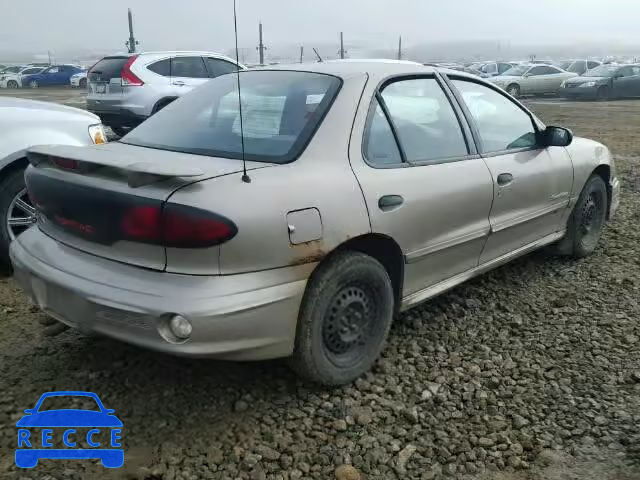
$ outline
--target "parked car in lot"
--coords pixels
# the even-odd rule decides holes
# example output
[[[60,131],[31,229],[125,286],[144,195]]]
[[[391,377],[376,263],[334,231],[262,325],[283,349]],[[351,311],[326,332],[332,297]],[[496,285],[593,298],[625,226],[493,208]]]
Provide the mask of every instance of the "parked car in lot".
[[[70,65],[55,65],[47,68],[38,74],[26,76],[22,79],[23,85],[28,87],[35,88],[46,86],[58,86],[69,85],[71,76],[82,71],[82,69],[76,66]]]
[[[89,70],[87,108],[101,118],[104,124],[109,126],[117,135],[122,135],[187,92],[213,78],[223,74],[235,71],[239,68],[244,69],[242,65],[238,66],[233,59],[211,52],[149,52],[133,55],[126,54],[105,57]]]
[[[565,69],[566,71],[580,75],[582,75],[586,72],[601,65],[602,62],[594,60],[587,60],[581,59],[583,60],[575,60],[570,63]]]
[[[512,68],[517,65],[515,63],[505,62],[490,62],[486,63],[479,68],[480,71],[490,77],[501,75]]]
[[[588,71],[582,76],[573,78],[565,81],[562,85],[559,92],[561,96],[571,99],[597,99],[604,100],[614,98],[625,98],[640,97],[640,65],[602,65]]]
[[[0,88],[5,88],[14,89],[22,87],[22,79],[26,76],[41,73],[44,69],[44,67],[25,67],[17,73],[0,74]]]
[[[529,64],[525,64],[514,67],[503,74],[489,79],[494,84],[504,89],[511,95],[515,97],[522,95],[534,95],[557,94],[563,81],[576,76],[577,74],[564,71],[552,65]]]
[[[26,150],[31,146],[39,144],[52,144],[85,145],[104,142],[106,138],[98,117],[85,111],[55,104],[8,97],[1,97],[0,102],[0,175],[0,268],[4,269],[9,266],[8,248],[10,242],[19,234],[35,223],[35,210],[31,204],[26,191],[24,181],[24,170],[27,165]]]
[[[6,67],[4,69],[0,70],[0,75],[9,74],[13,74],[17,73],[28,66],[22,65],[16,65],[12,66]]]
[[[71,76],[70,81],[70,85],[73,87],[81,88],[82,89],[86,89],[87,87],[87,71],[83,70]]]
[[[609,150],[597,142],[575,137],[565,128],[544,125],[536,116],[502,90],[472,75],[407,63],[360,61],[285,66],[241,72],[242,124],[239,117],[237,75],[223,75],[179,99],[116,142],[94,147],[37,147],[30,149],[26,183],[38,211],[38,225],[19,236],[10,249],[17,281],[42,309],[66,324],[172,354],[253,360],[289,356],[294,370],[314,381],[330,385],[348,383],[370,368],[382,350],[395,313],[414,306],[466,280],[542,246],[555,245],[556,251],[582,258],[595,250],[605,222],[617,210],[620,189]]]

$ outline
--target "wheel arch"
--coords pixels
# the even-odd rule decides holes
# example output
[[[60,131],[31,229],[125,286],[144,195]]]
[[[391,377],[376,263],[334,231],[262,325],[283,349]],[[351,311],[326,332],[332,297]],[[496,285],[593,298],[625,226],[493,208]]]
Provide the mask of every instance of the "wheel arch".
[[[372,257],[381,263],[389,275],[394,290],[395,312],[398,313],[401,307],[404,277],[404,256],[400,247],[395,240],[386,235],[375,233],[368,233],[350,239],[342,243],[321,261],[319,265],[330,260],[333,255],[338,252],[351,251],[363,253]]]
[[[605,184],[607,192],[607,219],[611,218],[610,217],[610,212],[612,197],[611,174],[611,165],[607,164],[600,164],[592,172],[591,176],[596,175],[602,178]]]
[[[152,114],[156,113],[161,109],[165,107],[174,101],[179,97],[163,97],[155,103],[153,108],[152,110]]]

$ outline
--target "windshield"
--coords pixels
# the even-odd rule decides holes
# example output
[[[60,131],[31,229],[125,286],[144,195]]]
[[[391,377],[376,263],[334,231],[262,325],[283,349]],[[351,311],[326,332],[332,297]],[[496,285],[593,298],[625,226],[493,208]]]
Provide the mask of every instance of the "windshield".
[[[50,396],[44,399],[38,410],[40,412],[53,410],[72,409],[76,409],[97,411],[101,411],[99,406],[93,397],[82,395],[61,395],[59,396]]]
[[[248,71],[240,74],[242,98],[242,120],[245,156],[247,160],[280,163],[285,163],[294,160],[309,141],[335,97],[341,83],[337,77],[314,73],[283,71]],[[227,74],[214,79],[168,106],[133,130],[120,141],[124,143],[165,150],[238,159],[242,159],[242,144],[236,75]]]
[[[584,72],[585,68],[585,61],[583,60],[579,60],[572,62],[570,66],[566,69],[568,72],[580,74]]]
[[[585,72],[584,77],[611,77],[618,70],[619,66],[607,65],[601,65]]]
[[[502,75],[507,76],[522,76],[530,67],[531,66],[523,65],[519,65],[514,67],[513,67],[505,71]]]

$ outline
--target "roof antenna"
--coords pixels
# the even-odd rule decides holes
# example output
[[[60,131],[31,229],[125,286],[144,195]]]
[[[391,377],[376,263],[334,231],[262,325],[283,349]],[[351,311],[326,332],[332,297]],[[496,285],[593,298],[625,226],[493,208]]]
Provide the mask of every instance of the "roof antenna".
[[[243,164],[243,170],[242,181],[249,184],[251,180],[247,173],[245,153],[242,107],[240,83],[240,71],[238,68],[236,72],[238,93],[239,113],[240,124],[241,146],[241,152]],[[233,1],[234,11],[234,22],[235,44],[236,63],[239,64],[238,34],[237,25],[236,0]]]
[[[313,50],[318,59],[319,64],[320,63],[324,61],[323,60],[322,58],[315,47],[314,46]]]

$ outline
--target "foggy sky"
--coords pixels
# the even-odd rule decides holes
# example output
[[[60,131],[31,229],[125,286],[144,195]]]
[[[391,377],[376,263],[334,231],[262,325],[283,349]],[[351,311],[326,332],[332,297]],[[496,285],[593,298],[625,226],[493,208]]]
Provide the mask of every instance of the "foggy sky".
[[[238,0],[240,47],[253,49],[257,42],[257,21],[264,23],[265,43],[273,46],[306,44],[309,49],[316,44],[337,42],[338,31],[344,31],[347,44],[379,48],[392,48],[402,33],[404,45],[461,40],[489,40],[514,44],[579,43],[583,41],[615,42],[630,45],[640,45],[640,0],[513,0],[509,1],[495,0]],[[232,0],[23,0],[19,2],[4,0],[0,10],[0,50],[39,51],[73,49],[101,49],[124,50],[124,43],[128,36],[126,17],[127,6],[134,11],[136,34],[143,50],[195,49],[226,51],[233,45]]]

